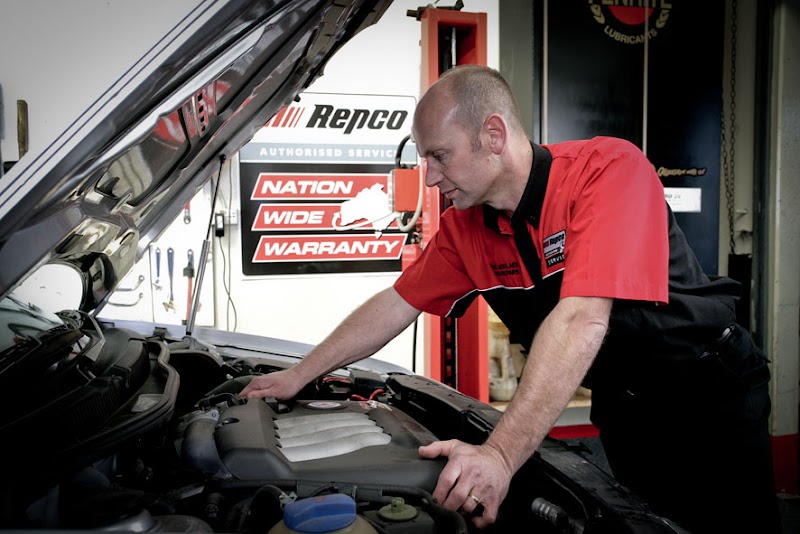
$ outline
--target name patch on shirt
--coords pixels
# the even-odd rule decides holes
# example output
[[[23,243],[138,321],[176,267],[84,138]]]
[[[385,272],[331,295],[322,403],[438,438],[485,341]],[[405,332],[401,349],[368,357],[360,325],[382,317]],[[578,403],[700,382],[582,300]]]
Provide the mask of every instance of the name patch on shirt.
[[[566,232],[563,230],[546,238],[543,241],[543,249],[545,261],[547,266],[550,267],[558,263],[564,263],[564,250],[565,238]]]
[[[495,275],[495,276],[502,277],[516,275],[520,274],[520,267],[519,262],[515,261],[509,261],[511,262],[495,263],[491,263],[490,265]]]

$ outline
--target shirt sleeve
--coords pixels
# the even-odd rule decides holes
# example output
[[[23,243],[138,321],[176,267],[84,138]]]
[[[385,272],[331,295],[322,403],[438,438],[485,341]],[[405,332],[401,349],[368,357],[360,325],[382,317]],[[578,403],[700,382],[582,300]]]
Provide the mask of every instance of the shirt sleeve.
[[[426,246],[421,254],[400,276],[393,286],[403,299],[418,310],[440,316],[450,316],[456,304],[463,299],[472,299],[476,294],[475,286],[466,273],[464,265],[456,251],[450,228],[453,223],[446,211],[440,220],[440,228]]]
[[[585,157],[586,161],[571,167],[579,170],[580,178],[567,182],[573,184],[565,248],[565,269],[560,296],[594,296],[668,303],[669,249],[666,202],[662,185],[652,165],[638,148],[626,141],[609,139],[597,144]]]

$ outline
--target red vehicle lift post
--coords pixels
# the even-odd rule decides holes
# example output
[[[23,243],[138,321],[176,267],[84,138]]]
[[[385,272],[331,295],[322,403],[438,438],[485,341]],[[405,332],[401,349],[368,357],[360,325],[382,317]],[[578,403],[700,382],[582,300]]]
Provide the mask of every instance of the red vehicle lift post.
[[[489,349],[488,304],[479,295],[462,318],[441,318],[424,314],[425,374],[483,402],[489,402]],[[466,64],[487,65],[487,17],[485,13],[467,13],[455,9],[425,8],[416,14],[421,23],[421,95],[451,66]],[[438,229],[440,216],[447,206],[447,201],[436,188],[426,188],[421,220],[422,249]]]

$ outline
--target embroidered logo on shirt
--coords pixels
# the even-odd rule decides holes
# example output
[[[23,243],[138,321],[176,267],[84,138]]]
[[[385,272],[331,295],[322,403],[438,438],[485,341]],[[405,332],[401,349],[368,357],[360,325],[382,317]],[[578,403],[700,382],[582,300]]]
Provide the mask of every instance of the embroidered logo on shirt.
[[[514,275],[518,275],[520,272],[520,266],[519,262],[515,261],[503,263],[491,263],[490,266],[496,276],[501,277]]]
[[[564,246],[566,233],[563,230],[546,238],[543,241],[543,248],[544,256],[547,267],[551,267],[557,263],[562,263],[564,260]]]

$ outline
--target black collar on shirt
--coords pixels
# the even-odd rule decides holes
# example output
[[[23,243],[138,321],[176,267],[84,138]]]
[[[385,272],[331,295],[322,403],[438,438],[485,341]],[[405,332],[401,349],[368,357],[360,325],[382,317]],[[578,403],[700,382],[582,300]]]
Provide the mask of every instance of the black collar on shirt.
[[[533,153],[533,161],[527,184],[519,204],[512,217],[511,224],[515,229],[524,219],[531,223],[534,228],[538,228],[547,185],[552,157],[549,151],[537,144],[531,142]],[[498,220],[499,212],[495,209],[488,205],[483,205],[484,220],[487,227],[499,232]]]
[[[543,204],[548,181],[552,157],[548,150],[536,144],[531,143],[533,150],[533,161],[528,181],[519,204],[513,214],[511,220],[511,225],[514,232],[514,240],[522,260],[534,283],[538,284],[542,279],[540,258],[537,253],[527,226],[526,221],[538,229]],[[487,226],[499,232],[497,210],[484,205],[484,219]]]
[[[511,222],[512,227],[516,228],[522,224],[525,219],[538,229],[541,213],[547,187],[552,156],[548,150],[534,143],[530,143],[533,149],[533,160],[528,182],[522,196],[521,200],[512,217]]]

